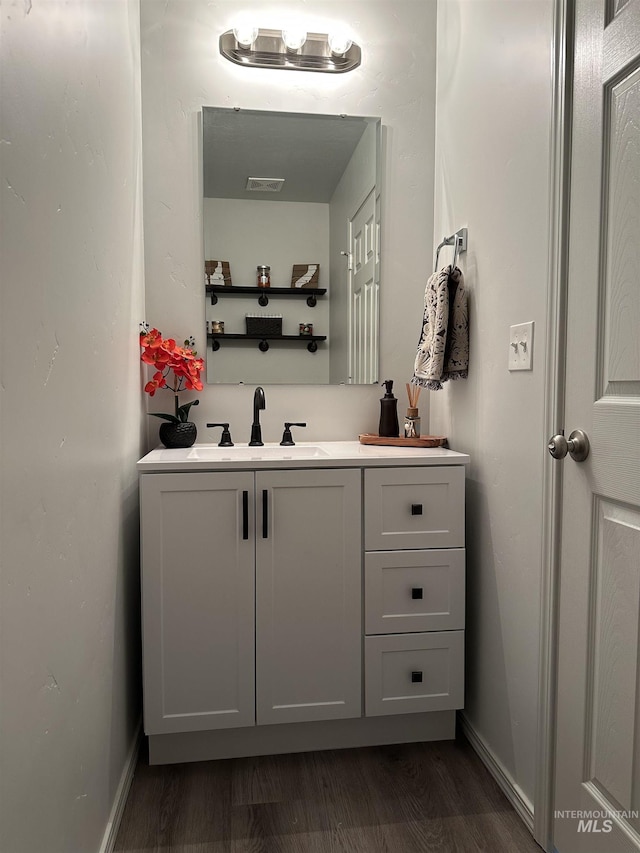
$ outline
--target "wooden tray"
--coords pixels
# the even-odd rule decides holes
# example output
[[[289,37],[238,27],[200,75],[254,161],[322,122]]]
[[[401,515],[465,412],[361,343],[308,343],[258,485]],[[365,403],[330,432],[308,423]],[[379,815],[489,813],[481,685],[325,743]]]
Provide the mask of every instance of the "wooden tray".
[[[417,438],[393,437],[380,436],[376,434],[360,434],[359,439],[360,443],[367,445],[392,446],[403,447],[420,447],[427,448],[447,445],[447,438],[443,436],[421,436]]]

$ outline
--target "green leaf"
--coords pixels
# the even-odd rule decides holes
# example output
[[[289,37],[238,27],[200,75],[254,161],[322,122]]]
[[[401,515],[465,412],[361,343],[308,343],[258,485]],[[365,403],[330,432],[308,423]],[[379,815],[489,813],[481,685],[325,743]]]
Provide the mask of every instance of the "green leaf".
[[[180,406],[177,411],[181,422],[187,422],[188,420],[189,412],[192,406],[196,406],[199,405],[199,400],[194,400]]]
[[[165,413],[147,413],[151,416],[157,417],[174,423],[180,423],[180,419],[173,415]]]

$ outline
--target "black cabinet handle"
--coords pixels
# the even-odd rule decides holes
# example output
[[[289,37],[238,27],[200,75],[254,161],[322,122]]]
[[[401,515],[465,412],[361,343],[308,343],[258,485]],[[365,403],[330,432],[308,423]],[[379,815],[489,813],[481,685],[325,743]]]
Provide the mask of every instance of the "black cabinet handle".
[[[423,505],[421,504],[412,504],[411,507],[411,515],[415,516],[422,515],[423,513]]]
[[[242,536],[243,540],[247,540],[249,538],[248,523],[248,501],[249,495],[248,491],[243,491],[242,498],[242,511],[243,515],[242,528]]]
[[[419,587],[413,587],[411,590],[411,598],[414,600],[418,600],[423,599],[423,588]]]
[[[422,671],[412,671],[411,674],[411,682],[414,683],[421,683],[423,680],[423,675]]]
[[[262,538],[268,538],[268,490],[263,490],[262,495]]]

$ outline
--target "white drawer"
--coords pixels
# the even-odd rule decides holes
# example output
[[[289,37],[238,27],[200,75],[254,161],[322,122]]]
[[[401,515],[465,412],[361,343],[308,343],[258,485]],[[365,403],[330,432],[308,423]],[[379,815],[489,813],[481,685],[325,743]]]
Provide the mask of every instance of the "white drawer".
[[[443,549],[437,550],[372,552],[365,554],[365,634],[382,634],[463,629],[465,613],[465,549]]]
[[[365,716],[374,716],[456,709],[462,708],[464,704],[464,631],[439,632],[365,637]]]
[[[365,470],[365,550],[386,550],[464,547],[464,490],[465,474],[463,466],[443,466],[437,467],[403,468],[381,468]]]

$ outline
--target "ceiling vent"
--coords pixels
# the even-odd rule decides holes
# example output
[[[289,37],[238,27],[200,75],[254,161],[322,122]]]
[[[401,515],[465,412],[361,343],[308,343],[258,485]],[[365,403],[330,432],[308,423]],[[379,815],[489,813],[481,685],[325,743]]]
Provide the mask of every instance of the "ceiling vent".
[[[260,192],[280,192],[285,181],[285,178],[257,177],[248,177],[245,189],[247,191]]]

